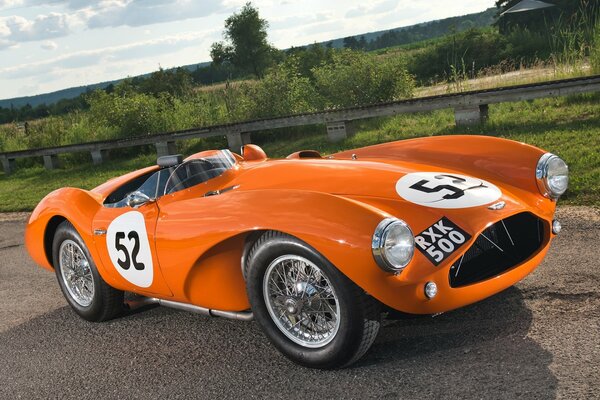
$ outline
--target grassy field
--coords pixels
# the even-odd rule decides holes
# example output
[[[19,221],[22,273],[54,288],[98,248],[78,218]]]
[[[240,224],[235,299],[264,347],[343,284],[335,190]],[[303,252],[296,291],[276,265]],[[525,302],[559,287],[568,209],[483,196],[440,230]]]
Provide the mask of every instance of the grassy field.
[[[559,155],[568,162],[571,172],[570,189],[560,202],[571,204],[600,206],[600,94],[538,100],[531,102],[510,103],[490,106],[490,119],[486,125],[470,128],[458,128],[454,126],[453,112],[449,110],[368,120],[353,123],[352,128],[356,133],[345,141],[334,144],[327,142],[324,127],[320,126],[284,131],[260,133],[253,136],[254,141],[262,146],[270,157],[281,157],[301,149],[315,149],[325,154],[352,148],[396,140],[429,135],[476,134],[494,135],[535,145]],[[23,162],[15,174],[8,176],[0,173],[0,212],[31,210],[41,198],[54,189],[66,186],[79,187],[89,189],[110,178],[153,163],[155,157],[150,148],[147,152],[133,152],[111,160],[100,166],[94,166],[88,161],[73,159],[67,160],[63,169],[47,171],[40,165],[30,162],[28,166]],[[189,154],[206,147],[219,147],[227,145],[224,140],[217,138],[209,142],[193,141],[178,144],[183,154]]]

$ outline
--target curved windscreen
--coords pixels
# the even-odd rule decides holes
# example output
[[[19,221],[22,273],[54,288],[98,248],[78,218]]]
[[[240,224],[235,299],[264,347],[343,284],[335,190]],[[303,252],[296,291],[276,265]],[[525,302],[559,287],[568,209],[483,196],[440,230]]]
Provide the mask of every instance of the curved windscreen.
[[[214,155],[197,159],[193,159],[185,162],[176,167],[170,175],[165,185],[164,194],[170,194],[202,183],[221,175],[226,171],[232,168],[235,164],[235,159],[229,150],[221,150]]]

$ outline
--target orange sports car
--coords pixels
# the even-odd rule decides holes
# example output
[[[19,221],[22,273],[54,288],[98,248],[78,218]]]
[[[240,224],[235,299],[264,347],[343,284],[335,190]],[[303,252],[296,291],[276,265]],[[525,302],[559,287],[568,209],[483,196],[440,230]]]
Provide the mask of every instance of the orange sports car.
[[[65,187],[47,195],[32,213],[26,229],[26,247],[37,264],[55,272],[65,298],[78,315],[90,321],[105,321],[126,309],[125,291],[142,301],[210,315],[245,320],[255,319],[273,344],[285,355],[301,365],[319,368],[344,367],[356,361],[370,348],[380,328],[381,314],[437,314],[484,299],[518,282],[540,264],[561,224],[553,218],[557,199],[568,187],[568,166],[559,157],[523,143],[496,138],[477,136],[439,136],[386,143],[322,157],[317,151],[300,151],[282,159],[269,159],[257,145],[245,145],[239,155],[226,150],[200,152],[183,160],[181,156],[160,157],[156,165],[115,178],[90,191]]]

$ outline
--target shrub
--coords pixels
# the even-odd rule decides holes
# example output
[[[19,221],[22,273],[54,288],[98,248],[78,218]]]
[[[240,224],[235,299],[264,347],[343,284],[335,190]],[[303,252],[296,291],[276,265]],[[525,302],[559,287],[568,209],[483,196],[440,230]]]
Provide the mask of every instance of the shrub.
[[[346,50],[335,53],[331,63],[322,65],[313,69],[316,89],[324,106],[328,108],[337,108],[379,103],[395,100],[412,96],[414,85],[414,79],[408,72],[404,58],[394,55],[393,57],[381,58],[368,53]]]
[[[173,110],[182,102],[163,92],[156,97],[131,91],[126,88],[121,89],[109,94],[103,91],[96,91],[88,97],[90,119],[93,121],[93,125],[115,128],[119,137],[125,137],[166,131],[175,127],[172,120]]]
[[[481,69],[498,63],[506,57],[505,50],[508,44],[508,40],[494,29],[473,29],[460,33],[448,36],[432,45],[427,47],[414,55],[409,64],[409,70],[418,77],[420,82],[425,82],[429,80],[444,80],[451,76],[453,71],[462,71],[472,76]]]
[[[308,77],[301,76],[298,65],[298,60],[292,55],[283,63],[273,68],[256,84],[242,86],[242,101],[245,113],[250,118],[264,118],[313,111],[317,109],[318,101],[318,95]]]

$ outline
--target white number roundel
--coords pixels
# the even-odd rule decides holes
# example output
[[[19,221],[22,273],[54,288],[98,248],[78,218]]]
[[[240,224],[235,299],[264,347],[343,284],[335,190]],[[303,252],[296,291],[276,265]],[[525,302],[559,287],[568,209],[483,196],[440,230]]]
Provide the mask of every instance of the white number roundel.
[[[109,256],[115,268],[124,279],[137,286],[145,288],[151,286],[153,279],[153,268],[152,257],[144,218],[143,214],[137,211],[131,211],[121,215],[112,221],[108,228],[106,237]]]
[[[463,175],[440,172],[420,172],[407,174],[396,182],[396,191],[399,196],[410,202],[424,206],[435,208],[453,209],[480,206],[496,201],[501,197],[502,193],[498,187],[487,181]]]

